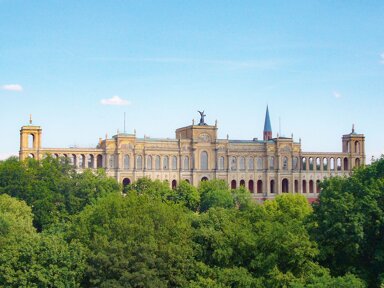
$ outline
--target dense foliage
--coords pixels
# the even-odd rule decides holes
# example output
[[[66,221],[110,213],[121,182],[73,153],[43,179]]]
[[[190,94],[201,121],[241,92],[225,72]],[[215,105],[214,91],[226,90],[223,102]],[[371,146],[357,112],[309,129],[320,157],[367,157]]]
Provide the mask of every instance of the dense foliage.
[[[230,191],[226,182],[219,180],[203,181],[197,189],[183,180],[175,189],[171,189],[169,183],[143,178],[122,189],[114,179],[108,178],[102,170],[77,173],[67,162],[49,157],[41,161],[29,160],[21,163],[14,157],[0,163],[0,287],[197,287],[290,287],[294,288],[353,287],[380,287],[384,280],[384,158],[358,170],[349,178],[334,178],[324,181],[319,201],[311,206],[303,196],[286,194],[260,204],[254,203],[245,187]]]

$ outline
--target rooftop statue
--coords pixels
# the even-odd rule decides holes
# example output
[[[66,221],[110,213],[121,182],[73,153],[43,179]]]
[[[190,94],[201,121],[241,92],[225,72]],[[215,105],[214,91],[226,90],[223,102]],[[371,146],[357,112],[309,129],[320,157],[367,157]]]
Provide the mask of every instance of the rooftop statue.
[[[198,111],[198,112],[200,115],[200,121],[198,125],[200,126],[207,125],[204,120],[204,118],[206,115],[205,116],[204,111]]]

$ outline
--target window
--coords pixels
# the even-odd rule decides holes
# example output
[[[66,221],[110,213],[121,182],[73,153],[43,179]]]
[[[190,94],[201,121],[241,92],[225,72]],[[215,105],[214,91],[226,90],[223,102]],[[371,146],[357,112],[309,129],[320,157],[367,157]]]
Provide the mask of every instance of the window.
[[[201,156],[200,160],[201,170],[208,170],[208,153],[206,151],[202,151],[204,152],[201,152]]]
[[[222,156],[220,158],[219,156],[218,166],[219,171],[220,170],[224,170],[224,157]]]
[[[302,170],[306,170],[307,169],[306,165],[307,167],[307,162],[305,157],[303,157],[302,160]]]
[[[146,169],[148,170],[152,170],[152,156],[148,155],[150,156],[147,156],[147,164]]]
[[[283,170],[287,170],[288,168],[288,159],[285,155],[283,158],[283,161],[282,166]]]
[[[177,157],[176,156],[172,156],[172,168],[173,170],[177,170]]]
[[[311,158],[313,157],[309,158],[309,170],[311,170],[311,172],[314,168],[313,158]]]
[[[140,154],[138,157],[137,155],[136,162],[136,169],[138,170],[142,170],[142,157]]]
[[[240,170],[245,170],[245,161],[244,157],[239,157],[239,164]]]
[[[323,170],[326,170],[324,171],[328,170],[328,159],[327,158],[323,158]]]
[[[230,166],[232,171],[233,171],[237,170],[237,161],[236,157],[231,157],[231,166]]]
[[[169,168],[169,160],[168,156],[164,156],[163,159],[163,170],[168,170]]]
[[[260,157],[258,157],[257,160],[257,168],[258,170],[262,170],[263,168],[263,159]]]
[[[269,169],[272,169],[270,170],[274,169],[274,158],[272,155],[269,159]]]
[[[251,156],[249,159],[248,157],[248,170],[254,170],[254,160]]]
[[[155,168],[156,170],[160,170],[160,156],[156,156],[155,161]]]
[[[115,168],[114,165],[115,165],[114,162],[114,155],[109,155],[109,168],[111,169]]]
[[[129,155],[125,155],[124,158],[124,169],[127,170],[130,168],[130,159]]]
[[[189,170],[190,169],[189,166],[189,158],[190,157],[186,156],[185,155],[184,160],[183,166],[184,170]]]
[[[298,166],[297,168],[298,164],[298,157],[293,157],[292,162],[292,168],[293,170],[297,170]]]

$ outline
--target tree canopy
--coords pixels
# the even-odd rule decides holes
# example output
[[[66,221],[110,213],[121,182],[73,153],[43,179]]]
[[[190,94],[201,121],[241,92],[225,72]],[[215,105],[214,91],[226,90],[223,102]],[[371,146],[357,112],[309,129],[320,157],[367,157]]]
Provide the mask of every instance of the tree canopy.
[[[142,178],[123,189],[114,179],[107,177],[103,170],[77,172],[65,160],[48,157],[40,161],[28,160],[21,162],[14,157],[0,163],[0,287],[227,287],[303,288],[344,287],[380,287],[384,281],[384,159],[379,159],[370,166],[359,168],[348,178],[333,177],[321,183],[322,192],[317,202],[311,205],[303,195],[283,194],[259,204],[251,199],[251,193],[244,187],[231,190],[224,180],[202,181],[197,188],[184,181],[172,190],[168,182]]]

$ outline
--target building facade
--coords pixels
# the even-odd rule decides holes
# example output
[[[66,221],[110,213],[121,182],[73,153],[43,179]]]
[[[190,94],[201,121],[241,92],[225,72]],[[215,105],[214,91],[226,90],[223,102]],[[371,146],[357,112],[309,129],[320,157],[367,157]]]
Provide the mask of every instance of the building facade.
[[[320,181],[327,177],[349,175],[353,168],[365,164],[365,138],[363,134],[356,133],[353,128],[351,133],[342,136],[342,152],[304,152],[301,148],[301,141],[296,142],[291,138],[277,136],[273,139],[268,107],[267,109],[262,140],[234,140],[217,138],[217,125],[207,125],[204,120],[204,112],[200,112],[201,118],[199,123],[177,129],[175,139],[155,139],[147,137],[139,138],[134,134],[118,133],[111,138],[99,139],[98,145],[94,148],[43,148],[41,144],[42,134],[42,128],[31,124],[22,127],[20,131],[20,151],[19,156],[21,160],[30,157],[41,160],[47,153],[55,157],[67,157],[70,161],[80,172],[84,169],[104,169],[109,176],[114,177],[124,186],[142,177],[168,181],[173,188],[181,181],[185,180],[196,186],[203,180],[220,179],[226,180],[232,189],[241,186],[246,187],[255,199],[260,200],[272,198],[277,194],[289,192],[303,194],[311,201],[318,197]]]

